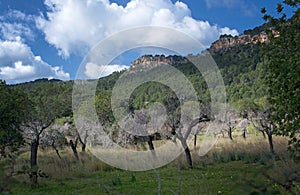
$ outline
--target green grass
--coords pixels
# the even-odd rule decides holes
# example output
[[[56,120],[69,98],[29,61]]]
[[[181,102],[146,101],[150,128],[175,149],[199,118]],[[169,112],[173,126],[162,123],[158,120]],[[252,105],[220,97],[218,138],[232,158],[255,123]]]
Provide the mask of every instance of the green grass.
[[[10,185],[6,189],[12,194],[159,194],[192,194],[289,194],[284,188],[267,178],[265,174],[281,182],[288,181],[289,177],[296,171],[300,171],[299,165],[288,157],[286,150],[281,148],[285,145],[286,140],[279,138],[275,138],[277,154],[272,156],[268,151],[268,146],[265,139],[249,138],[247,141],[236,139],[234,143],[227,139],[220,139],[213,149],[205,157],[200,157],[193,153],[194,169],[188,169],[186,165],[185,156],[180,156],[177,160],[166,166],[155,170],[140,172],[125,171],[113,168],[105,164],[93,156],[86,154],[80,154],[80,161],[76,162],[70,150],[63,151],[62,156],[62,160],[59,160],[53,151],[40,151],[39,158],[40,169],[50,176],[48,178],[39,178],[39,184],[33,187],[28,181],[28,175],[21,175],[15,176],[11,182],[6,182]],[[18,158],[16,169],[20,169],[21,165],[28,164],[28,153],[25,153]],[[300,194],[300,187],[299,182],[294,182],[293,190]]]
[[[26,183],[20,184],[12,190],[13,194],[96,194],[158,194],[158,176],[160,180],[160,188],[162,194],[178,194],[179,189],[182,194],[246,194],[257,191],[253,186],[261,187],[270,183],[266,178],[259,174],[267,167],[258,163],[248,164],[241,161],[234,161],[232,162],[224,163],[202,167],[197,167],[191,170],[187,169],[178,170],[175,166],[167,166],[154,171],[138,172],[132,172],[119,170],[107,171],[99,171],[92,174],[88,177],[78,178],[68,178],[60,181],[42,180],[37,186],[33,187]],[[271,194],[276,192],[281,193],[285,192],[282,188],[276,185],[270,185],[267,191]],[[180,185],[178,185],[178,178],[180,178]]]

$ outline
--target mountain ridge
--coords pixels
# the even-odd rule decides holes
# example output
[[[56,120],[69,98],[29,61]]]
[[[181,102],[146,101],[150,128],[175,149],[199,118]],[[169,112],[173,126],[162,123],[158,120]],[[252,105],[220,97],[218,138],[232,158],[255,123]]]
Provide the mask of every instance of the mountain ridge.
[[[238,47],[242,47],[248,45],[255,45],[269,42],[269,38],[266,32],[267,30],[271,30],[275,36],[279,36],[279,33],[271,29],[269,22],[262,25],[249,30],[245,30],[244,33],[238,36],[226,35],[221,35],[218,40],[214,41],[211,45],[207,50],[211,55],[219,54],[223,54],[232,49]],[[132,62],[130,66],[131,70],[139,68],[140,69],[142,68],[147,69],[156,67],[162,64],[184,64],[190,62],[186,57],[174,55],[164,56],[166,55],[143,55]]]

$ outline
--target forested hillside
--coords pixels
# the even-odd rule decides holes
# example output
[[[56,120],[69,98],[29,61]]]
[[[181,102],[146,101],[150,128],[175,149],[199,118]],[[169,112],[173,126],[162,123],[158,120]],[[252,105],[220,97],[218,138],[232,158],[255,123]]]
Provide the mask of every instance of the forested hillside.
[[[226,49],[226,51],[221,49],[217,52],[211,54],[217,64],[221,72],[226,87],[229,103],[237,108],[241,107],[244,102],[254,102],[265,96],[266,89],[262,83],[260,77],[262,77],[261,67],[262,59],[260,52],[261,47],[261,43],[249,43],[236,45]],[[65,81],[41,79],[35,81],[16,85],[11,87],[18,88],[27,94],[30,100],[35,103],[44,102],[52,102],[46,105],[59,116],[72,116],[72,81]],[[156,56],[146,55],[135,61],[129,70],[144,69],[148,69],[141,62],[149,60],[155,65],[161,62],[153,60],[156,58],[168,63],[176,68],[186,76],[192,83],[202,102],[209,102],[210,96],[205,82],[201,74],[193,64],[184,57],[176,56]],[[149,103],[163,100],[169,92],[164,86],[152,83],[146,83],[135,90],[131,97],[131,102],[134,109],[141,109],[145,102]],[[96,102],[98,111],[105,109],[101,107],[101,103],[105,97],[109,95],[116,81],[123,72],[116,72],[106,77],[100,78],[98,82]],[[111,112],[107,109],[106,113]],[[248,34],[252,32],[247,31]]]
[[[77,177],[94,171],[111,170],[112,168],[102,164],[91,153],[93,148],[117,152],[122,149],[150,152],[151,160],[165,160],[158,151],[161,145],[171,142],[172,147],[168,148],[168,152],[179,146],[185,158],[185,164],[178,158],[178,176],[183,163],[191,170],[196,165],[200,171],[205,170],[208,164],[236,161],[264,168],[273,172],[275,164],[292,172],[278,182],[271,174],[261,174],[257,183],[244,179],[247,186],[260,192],[293,192],[299,190],[299,168],[290,168],[288,163],[293,165],[299,158],[299,96],[299,9],[289,21],[283,16],[278,20],[266,14],[267,23],[252,30],[246,30],[242,36],[221,35],[206,51],[199,51],[199,54],[185,56],[171,55],[144,55],[133,61],[129,69],[114,73],[99,79],[86,81],[82,80],[68,81],[41,79],[31,82],[9,85],[0,80],[1,99],[0,134],[0,165],[5,171],[0,170],[0,193],[9,182],[8,178],[27,176],[33,184],[39,183],[37,179],[55,177],[57,170],[68,174],[74,170],[79,171]],[[219,119],[212,110],[214,99],[223,99],[224,93],[217,93],[212,97],[207,78],[214,80],[217,76],[216,70],[200,72],[192,61],[197,62],[207,57],[211,57],[217,65],[225,85],[227,104],[218,105],[226,110],[224,119]],[[194,153],[199,148],[199,143],[205,139],[214,140],[220,137],[225,141],[218,144],[210,153],[205,153],[205,158],[199,160]],[[48,170],[49,174],[42,172],[57,162],[50,157],[50,163],[38,160],[40,149],[44,151],[52,150],[59,163],[59,169]],[[282,146],[277,149],[273,143],[274,135],[287,135],[290,141],[275,139]],[[121,186],[121,181],[118,176],[110,181],[115,189]],[[91,94],[93,82],[97,83],[95,94]],[[181,96],[177,96],[173,88],[181,90]],[[288,145],[292,155],[288,157],[286,149]],[[131,173],[131,183],[136,181],[135,175]],[[176,70],[187,80],[180,80]],[[22,154],[24,162],[16,162]],[[97,120],[94,120],[93,111],[95,107]],[[216,83],[216,92],[222,91]],[[282,12],[282,7],[278,6],[278,13]],[[152,76],[159,76],[158,82]],[[272,166],[265,165],[272,160]],[[255,166],[253,173],[258,174]],[[193,89],[187,87],[190,82]],[[211,124],[214,131],[208,129]],[[119,150],[113,150],[116,144]],[[123,99],[128,96],[128,103]],[[151,81],[144,82],[145,77]],[[116,97],[114,89],[119,92]],[[170,87],[163,83],[171,83]],[[265,182],[257,187],[259,182]],[[247,142],[249,138],[254,142]],[[106,193],[111,192],[105,188]],[[70,174],[70,179],[75,175]],[[75,98],[74,92],[78,93]]]

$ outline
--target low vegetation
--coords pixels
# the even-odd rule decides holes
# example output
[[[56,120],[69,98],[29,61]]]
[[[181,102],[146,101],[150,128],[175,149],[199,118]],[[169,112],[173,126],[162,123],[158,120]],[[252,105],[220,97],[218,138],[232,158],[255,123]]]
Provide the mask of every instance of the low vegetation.
[[[219,138],[217,143],[214,147],[206,156],[199,157],[193,149],[194,169],[189,169],[186,164],[183,155],[167,166],[157,169],[144,172],[137,172],[125,171],[110,167],[88,153],[79,153],[80,162],[73,157],[71,149],[66,149],[61,152],[62,157],[60,160],[53,150],[41,150],[39,154],[40,173],[42,176],[37,186],[30,184],[27,179],[26,165],[28,167],[28,152],[23,153],[17,158],[15,169],[20,170],[15,177],[13,181],[6,181],[7,185],[5,190],[9,190],[13,193],[32,194],[57,193],[78,194],[142,194],[146,192],[149,194],[161,193],[166,194],[190,193],[195,194],[239,194],[243,193],[264,194],[269,194],[296,193],[300,192],[300,180],[290,180],[300,174],[300,170],[295,161],[291,160],[286,150],[287,139],[282,137],[275,137],[274,142],[278,152],[272,155],[268,150],[268,145],[265,140],[261,135],[250,135],[246,141],[236,134],[234,143],[228,138]]]

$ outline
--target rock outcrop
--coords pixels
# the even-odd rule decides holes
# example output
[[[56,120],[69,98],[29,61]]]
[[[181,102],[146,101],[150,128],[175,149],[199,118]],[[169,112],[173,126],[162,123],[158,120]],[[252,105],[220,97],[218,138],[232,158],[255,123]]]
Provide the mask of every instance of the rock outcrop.
[[[225,51],[230,48],[236,46],[250,44],[264,43],[269,41],[268,35],[264,32],[260,33],[260,34],[252,36],[248,34],[244,34],[239,36],[232,37],[234,36],[228,35],[224,35],[220,37],[220,39],[212,43],[210,48],[208,49],[210,52],[211,53],[216,53],[220,51]]]
[[[175,55],[171,55],[166,57],[165,55],[154,55],[156,56],[149,55],[145,55],[132,62],[130,68],[131,70],[136,69],[140,67],[144,69],[150,69],[159,66],[163,64],[186,63],[188,63],[188,59],[187,58]]]

